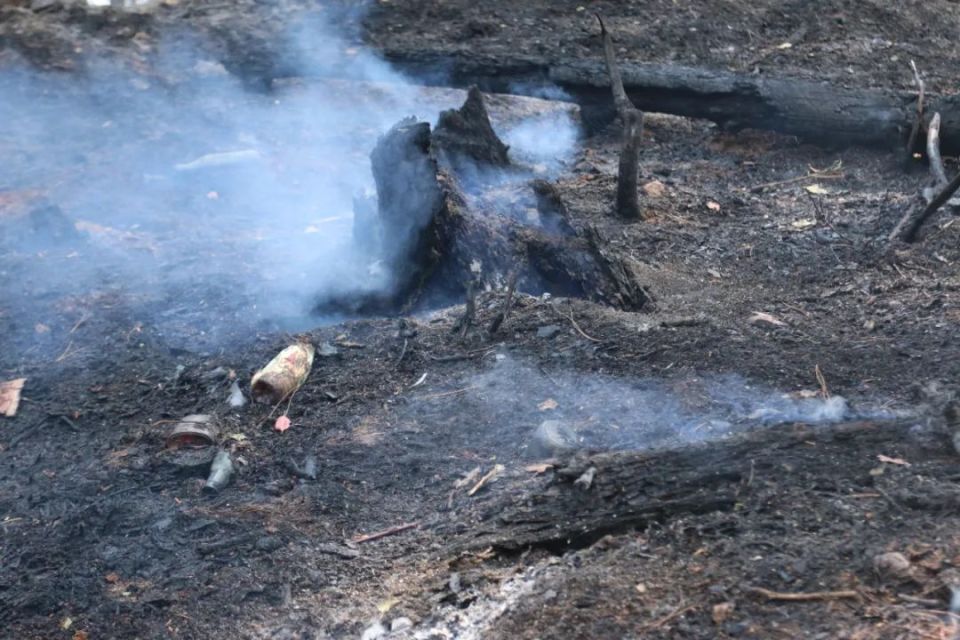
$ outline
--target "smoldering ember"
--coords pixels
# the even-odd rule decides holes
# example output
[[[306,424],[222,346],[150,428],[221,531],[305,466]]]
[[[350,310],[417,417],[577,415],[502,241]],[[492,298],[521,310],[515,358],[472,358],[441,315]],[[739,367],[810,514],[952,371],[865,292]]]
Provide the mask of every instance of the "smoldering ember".
[[[7,638],[493,639],[588,638],[960,638],[960,199],[959,11],[954,2],[818,2],[346,0],[0,0],[0,636]]]

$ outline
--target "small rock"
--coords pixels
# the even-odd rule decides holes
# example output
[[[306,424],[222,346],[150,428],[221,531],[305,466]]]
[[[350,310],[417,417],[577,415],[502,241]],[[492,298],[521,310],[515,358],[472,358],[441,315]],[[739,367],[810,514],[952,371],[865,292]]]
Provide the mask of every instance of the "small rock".
[[[412,620],[407,617],[399,617],[392,620],[390,628],[391,632],[395,632],[412,628],[413,624]]]
[[[712,618],[715,624],[720,625],[726,621],[733,612],[735,605],[733,602],[725,602],[713,606],[712,613]]]
[[[219,380],[229,377],[229,370],[222,366],[219,366],[200,375],[201,379],[208,382],[210,381]]]
[[[666,192],[666,187],[660,180],[653,180],[643,185],[642,189],[647,196],[654,198],[659,198],[664,196]]]
[[[339,356],[339,350],[328,342],[323,342],[319,347],[316,352],[318,356],[327,358]]]
[[[888,552],[874,556],[873,563],[874,568],[881,577],[891,578],[897,580],[904,580],[911,577],[912,569],[911,563],[902,553],[896,552]]]
[[[548,339],[553,337],[560,332],[560,327],[556,325],[546,325],[548,326],[543,326],[538,329],[536,334],[538,338]]]
[[[577,448],[576,433],[566,424],[557,420],[545,420],[538,426],[533,435],[530,448],[533,455],[541,457],[548,457],[570,452]]]
[[[455,594],[459,593],[461,590],[461,581],[459,573],[454,572],[449,576],[448,585],[451,592]]]
[[[231,386],[228,401],[229,406],[233,408],[241,408],[247,404],[247,400],[239,386],[238,382],[234,381]]]
[[[386,635],[387,631],[385,627],[379,622],[375,622],[364,631],[361,637],[361,640],[376,640]]]
[[[265,536],[258,539],[255,544],[256,548],[261,551],[270,552],[276,551],[283,546],[283,542],[278,537],[272,536]]]

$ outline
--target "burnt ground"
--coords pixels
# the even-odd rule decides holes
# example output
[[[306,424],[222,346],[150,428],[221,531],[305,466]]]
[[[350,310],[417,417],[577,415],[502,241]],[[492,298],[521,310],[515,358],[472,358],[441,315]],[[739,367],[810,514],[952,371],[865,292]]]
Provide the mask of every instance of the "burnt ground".
[[[290,431],[272,431],[269,406],[230,410],[224,403],[230,381],[211,374],[221,366],[242,383],[293,338],[270,320],[241,322],[249,310],[227,291],[206,291],[202,299],[230,321],[214,335],[188,285],[153,296],[120,286],[67,294],[22,276],[38,253],[6,250],[1,256],[0,379],[28,377],[20,412],[0,422],[0,623],[16,638],[267,638],[358,637],[375,621],[409,617],[415,626],[395,637],[951,638],[948,586],[959,568],[956,455],[945,440],[938,407],[958,376],[959,228],[950,212],[933,219],[922,242],[884,257],[884,238],[927,181],[922,164],[905,171],[900,158],[873,150],[826,151],[766,132],[725,133],[708,124],[652,114],[648,119],[640,172],[650,221],[626,224],[611,217],[618,136],[610,131],[585,140],[573,164],[556,182],[576,228],[592,223],[656,299],[644,313],[626,313],[590,302],[523,295],[498,336],[450,334],[462,305],[408,317],[363,319],[309,330],[306,337],[338,346],[338,356],[318,359],[310,378],[289,406]],[[547,415],[592,425],[596,445],[623,449],[704,447],[705,455],[724,443],[689,444],[697,431],[672,430],[674,409],[704,413],[747,386],[771,396],[818,388],[817,367],[831,393],[847,397],[856,412],[898,417],[888,439],[824,439],[758,453],[765,465],[742,460],[742,486],[733,505],[705,512],[666,512],[592,538],[528,545],[484,544],[505,507],[569,489],[551,470],[531,470],[530,432]],[[628,57],[786,73],[866,85],[909,86],[904,61],[912,57],[941,91],[956,83],[955,5],[938,3],[663,3],[596,3],[614,24],[636,24],[618,38]],[[288,74],[262,53],[284,21],[297,21],[296,6],[262,8],[264,21],[201,3],[180,2],[141,16],[4,5],[3,42],[7,53],[46,68],[81,72],[90,52],[149,66],[149,41],[170,27],[188,23],[209,36],[225,67],[248,78]],[[378,47],[528,51],[548,58],[568,46],[579,55],[598,56],[588,13],[573,3],[389,3],[377,4],[356,35]],[[163,453],[165,432],[178,417],[197,412],[217,413],[239,467],[235,482],[213,498],[200,492],[205,473],[178,470]],[[767,602],[750,587],[786,592],[856,590],[857,598],[807,602]],[[877,574],[872,559],[884,551],[902,552],[912,563],[908,576]],[[459,479],[503,465],[498,477],[470,497]],[[480,296],[480,327],[486,325],[502,303],[502,291]],[[414,522],[417,527],[370,542],[352,543],[354,536]],[[300,479],[290,468],[312,454],[320,461],[316,480]],[[94,171],[97,157],[70,157],[71,170]],[[9,190],[1,206],[13,210],[26,195]],[[652,392],[654,409],[629,403]],[[831,178],[807,178],[813,169],[830,171]],[[939,381],[940,395],[921,391]],[[778,321],[750,320],[759,311]]]

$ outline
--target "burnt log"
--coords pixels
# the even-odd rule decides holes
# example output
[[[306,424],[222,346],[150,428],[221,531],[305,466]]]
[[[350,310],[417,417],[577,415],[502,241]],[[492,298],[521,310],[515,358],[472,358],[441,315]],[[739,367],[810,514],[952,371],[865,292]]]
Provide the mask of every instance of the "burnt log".
[[[704,68],[624,62],[618,64],[629,100],[641,111],[665,113],[709,120],[730,131],[749,128],[775,131],[829,147],[855,145],[902,150],[916,118],[917,93],[873,88],[863,88],[788,77],[772,77]],[[477,85],[485,91],[537,95],[547,86],[559,86],[581,105],[584,122],[592,130],[608,125],[617,114],[603,60],[551,60],[535,57],[510,58],[420,50],[386,49],[385,58],[402,70],[429,78],[431,70],[445,69],[444,81],[458,86]],[[942,119],[941,143],[944,153],[960,153],[960,96],[925,93],[926,112],[940,111]]]
[[[911,425],[904,422],[859,422],[828,426],[789,425],[764,428],[727,440],[663,451],[627,451],[592,454],[580,453],[558,463],[552,475],[520,491],[505,484],[469,517],[479,521],[453,544],[461,550],[492,547],[513,550],[534,546],[550,548],[586,547],[607,534],[628,531],[679,516],[732,510],[736,503],[758,487],[777,481],[790,468],[811,477],[835,477],[840,473],[868,478],[876,459],[854,453],[883,448],[881,443],[902,440]]]

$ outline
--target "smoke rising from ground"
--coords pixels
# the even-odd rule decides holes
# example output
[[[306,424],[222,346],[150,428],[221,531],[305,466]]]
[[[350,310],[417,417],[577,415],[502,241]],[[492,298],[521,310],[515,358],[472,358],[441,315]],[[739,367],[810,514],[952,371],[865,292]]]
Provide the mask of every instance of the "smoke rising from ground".
[[[250,92],[193,38],[182,33],[148,45],[154,62],[146,71],[94,60],[85,74],[44,74],[23,66],[0,70],[0,153],[0,216],[10,201],[17,201],[20,215],[46,202],[60,210],[63,220],[78,229],[67,237],[49,232],[33,218],[24,224],[34,227],[24,240],[0,230],[0,241],[18,268],[0,273],[5,289],[24,301],[40,293],[84,295],[104,289],[137,296],[164,311],[147,322],[188,317],[211,342],[229,321],[233,330],[260,322],[291,330],[312,325],[308,312],[320,297],[376,290],[390,285],[390,275],[371,267],[355,252],[351,239],[354,195],[373,190],[369,156],[378,136],[409,114],[434,123],[439,109],[459,106],[464,92],[421,89],[365,50],[349,46],[329,24],[317,19],[290,32],[287,65],[309,80],[280,81],[272,94]],[[536,123],[534,118],[503,129],[519,158],[555,167],[557,159],[570,155],[577,134],[572,121]]]
[[[545,420],[557,421],[574,436],[577,448],[593,450],[634,450],[667,448],[715,440],[766,425],[796,422],[817,424],[864,418],[893,418],[895,414],[875,404],[851,403],[838,395],[825,399],[806,394],[788,393],[756,384],[735,375],[692,375],[667,379],[630,378],[580,371],[546,371],[501,353],[482,373],[447,383],[466,390],[456,398],[459,423],[473,431],[493,435],[503,449],[498,453],[508,456],[519,454],[527,458],[544,457],[537,442],[538,426]],[[423,411],[434,410],[425,405]]]

